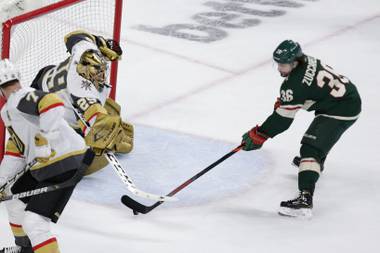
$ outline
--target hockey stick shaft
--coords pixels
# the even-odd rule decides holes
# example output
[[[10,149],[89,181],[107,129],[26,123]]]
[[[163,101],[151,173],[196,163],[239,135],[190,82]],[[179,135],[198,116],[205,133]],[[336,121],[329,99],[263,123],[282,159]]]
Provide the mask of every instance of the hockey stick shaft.
[[[34,160],[27,164],[26,164],[24,168],[14,176],[11,179],[7,180],[7,181],[4,185],[0,187],[0,192],[1,192],[7,188],[11,187],[22,175],[32,167],[33,167],[36,162],[36,160]]]
[[[88,167],[91,163],[95,155],[93,151],[89,149],[88,149],[85,154],[81,165],[77,170],[75,174],[69,179],[64,182],[57,184],[44,187],[18,193],[4,196],[0,197],[0,202],[6,201],[8,200],[19,199],[33,196],[58,190],[77,184],[81,179],[83,177],[84,173]]]
[[[242,148],[242,145],[239,146],[210,165],[203,170],[198,173],[191,178],[186,181],[176,188],[169,193],[168,196],[172,196],[174,195],[193,182],[202,176],[215,167],[230,157],[237,152]]]
[[[227,159],[236,153],[241,150],[244,145],[245,144],[241,144],[230,152],[225,155],[204,169],[183,183],[171,191],[167,196],[172,196],[174,195],[186,187],[205,174],[213,168]],[[140,213],[145,214],[151,211],[163,203],[163,201],[159,201],[154,204],[151,206],[146,206],[134,200],[128,196],[124,195],[121,200],[123,204],[130,208],[134,211],[134,214]]]

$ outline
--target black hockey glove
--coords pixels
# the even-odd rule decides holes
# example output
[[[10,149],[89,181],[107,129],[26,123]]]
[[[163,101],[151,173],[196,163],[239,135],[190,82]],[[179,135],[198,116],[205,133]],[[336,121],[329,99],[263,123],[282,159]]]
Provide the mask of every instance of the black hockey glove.
[[[248,151],[259,149],[261,148],[264,143],[269,137],[259,131],[259,126],[256,126],[242,136],[242,143],[244,143],[245,144],[243,148],[243,150]]]
[[[121,57],[123,52],[118,42],[114,40],[110,39],[106,39],[101,36],[98,36],[94,35],[94,36],[96,40],[96,44],[103,55],[109,59],[111,61],[119,60]]]

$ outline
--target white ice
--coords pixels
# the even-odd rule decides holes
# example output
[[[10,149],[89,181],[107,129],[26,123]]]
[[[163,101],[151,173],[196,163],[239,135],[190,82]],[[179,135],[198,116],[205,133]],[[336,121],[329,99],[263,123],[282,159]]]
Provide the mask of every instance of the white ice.
[[[380,173],[379,150],[380,136],[378,119],[380,84],[378,75],[380,52],[380,2],[376,0],[347,0],[291,1],[304,4],[303,8],[289,8],[240,2],[247,8],[265,10],[285,10],[286,14],[279,17],[256,17],[234,12],[241,18],[260,18],[261,25],[243,29],[223,29],[229,34],[225,39],[211,43],[203,43],[145,32],[134,29],[138,24],[159,27],[171,24],[197,24],[191,17],[198,13],[215,11],[203,4],[208,0],[130,0],[125,2],[122,32],[122,44],[125,50],[118,78],[117,100],[123,105],[123,116],[136,125],[136,145],[133,153],[120,158],[137,185],[144,190],[162,194],[166,193],[237,146],[243,133],[256,124],[261,124],[272,111],[281,80],[271,60],[271,54],[278,43],[289,38],[299,41],[306,53],[320,58],[353,81],[357,86],[363,101],[363,111],[357,123],[347,131],[328,156],[324,172],[317,185],[314,201],[313,218],[309,220],[287,218],[276,215],[280,201],[294,197],[297,190],[297,169],[290,165],[290,161],[298,152],[302,136],[313,118],[313,113],[299,112],[294,123],[288,131],[267,142],[262,150],[238,153],[179,193],[179,202],[164,204],[147,215],[133,216],[130,210],[120,204],[119,199],[126,191],[110,168],[88,178],[81,183],[57,225],[52,228],[58,238],[62,252],[120,253],[131,252],[163,252],[167,253],[198,252],[316,252],[377,252],[380,229]],[[8,225],[4,205],[0,205],[0,246],[12,245],[13,241]],[[239,2],[235,1],[213,0],[218,3]]]

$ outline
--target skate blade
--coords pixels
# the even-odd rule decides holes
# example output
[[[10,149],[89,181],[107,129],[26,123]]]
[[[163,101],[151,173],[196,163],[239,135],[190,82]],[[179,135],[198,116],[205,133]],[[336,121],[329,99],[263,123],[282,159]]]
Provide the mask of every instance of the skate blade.
[[[278,214],[282,216],[293,217],[298,218],[311,219],[312,217],[312,210],[307,208],[295,209],[293,209],[285,207],[280,207]]]

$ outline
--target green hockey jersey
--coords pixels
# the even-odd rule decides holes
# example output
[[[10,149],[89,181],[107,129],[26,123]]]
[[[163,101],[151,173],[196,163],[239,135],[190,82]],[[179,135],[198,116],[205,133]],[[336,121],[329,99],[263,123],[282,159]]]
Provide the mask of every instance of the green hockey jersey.
[[[284,81],[281,86],[280,91],[280,97],[281,103],[260,127],[260,131],[271,137],[273,137],[289,128],[298,110],[303,109],[309,111],[315,111],[315,116],[323,116],[337,119],[338,120],[357,120],[361,111],[361,99],[356,87],[349,79],[335,72],[332,68],[327,65],[323,64],[320,60],[310,56],[305,56],[304,61],[300,62]]]

